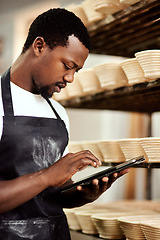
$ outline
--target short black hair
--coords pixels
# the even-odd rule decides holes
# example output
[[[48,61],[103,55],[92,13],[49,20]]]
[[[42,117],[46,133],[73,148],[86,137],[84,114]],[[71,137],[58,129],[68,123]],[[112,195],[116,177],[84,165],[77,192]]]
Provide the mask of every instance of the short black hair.
[[[72,35],[73,35],[78,38],[81,43],[89,50],[90,50],[91,46],[89,34],[86,27],[84,25],[80,19],[74,13],[67,10],[63,8],[53,8],[39,15],[32,23],[29,29],[28,35],[25,43],[23,47],[22,53],[24,53],[32,44],[36,38],[37,37],[43,37],[47,45],[52,49],[57,46],[67,46],[68,37]]]

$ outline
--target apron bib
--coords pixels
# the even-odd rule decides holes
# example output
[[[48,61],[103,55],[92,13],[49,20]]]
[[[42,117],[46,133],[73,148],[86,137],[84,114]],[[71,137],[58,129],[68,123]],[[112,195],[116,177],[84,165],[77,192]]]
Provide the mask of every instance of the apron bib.
[[[10,85],[10,68],[2,77],[2,97],[4,110],[3,125],[3,131],[0,146],[0,180],[10,180],[25,174],[36,172],[53,164],[61,158],[68,143],[68,133],[65,125],[53,107],[50,101],[48,99],[47,101],[57,117],[56,119],[24,116],[14,116]],[[69,240],[70,238],[67,222],[61,206],[56,200],[56,195],[53,188],[50,187],[42,192],[32,199],[24,204],[6,213],[0,215],[0,240],[24,240],[28,239],[37,240]]]

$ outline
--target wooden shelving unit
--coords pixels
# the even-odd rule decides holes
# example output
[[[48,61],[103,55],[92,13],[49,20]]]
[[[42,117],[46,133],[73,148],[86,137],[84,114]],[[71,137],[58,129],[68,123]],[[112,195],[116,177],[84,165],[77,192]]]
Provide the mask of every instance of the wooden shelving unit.
[[[114,15],[114,21],[106,25],[104,19],[100,24],[100,22],[91,29],[89,31],[91,37],[92,43],[92,52],[95,53],[102,54],[115,55],[127,57],[134,57],[134,53],[138,51],[149,49],[153,49],[154,48],[159,49],[160,45],[160,30],[159,26],[160,22],[160,1],[156,0],[143,0],[115,14]]]
[[[119,12],[113,15],[113,20],[109,23],[105,20],[97,23],[88,30],[91,37],[92,45],[91,53],[113,55],[127,57],[134,57],[135,52],[151,49],[160,49],[160,1],[156,0],[143,0],[131,6],[130,6]],[[115,90],[107,91],[90,96],[72,99],[65,101],[61,101],[62,105],[67,108],[96,109],[118,110],[122,111],[139,112],[147,113],[151,115],[154,112],[160,111],[160,79],[152,81],[116,89]],[[144,163],[138,166],[148,168],[147,177],[147,199],[151,199],[151,173],[152,168],[160,168],[160,163]],[[88,240],[100,240],[101,238],[84,234],[79,232],[71,231],[71,235],[72,239],[81,240],[79,239]],[[114,165],[113,163],[103,165]]]
[[[115,20],[108,24],[104,24],[104,20],[100,22],[89,30],[92,43],[92,53],[107,54],[129,57],[134,57],[134,53],[142,50],[151,49],[160,49],[160,1],[156,0],[143,0],[113,15]],[[60,102],[66,107],[71,108],[98,109],[119,110],[124,111],[145,112],[152,113],[160,110],[160,79],[154,81],[121,88],[111,91],[107,91],[94,95]]]
[[[98,23],[93,27],[89,29],[92,43],[92,53],[124,56],[127,57],[134,57],[135,52],[148,49],[160,49],[160,1],[156,0],[143,0],[115,14],[114,15],[114,22],[104,24],[105,20]],[[105,91],[101,93],[90,96],[72,99],[73,100],[61,101],[61,104],[68,108],[98,109],[118,110],[125,111],[143,112],[150,113],[160,111],[160,79],[131,86],[121,88],[110,91]]]

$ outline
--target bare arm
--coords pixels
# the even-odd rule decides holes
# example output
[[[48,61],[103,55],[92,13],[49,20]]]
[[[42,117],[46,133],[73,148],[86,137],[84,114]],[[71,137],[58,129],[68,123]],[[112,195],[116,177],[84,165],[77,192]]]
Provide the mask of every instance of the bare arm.
[[[38,172],[30,174],[25,175],[12,180],[4,181],[0,181],[0,213],[8,211],[17,207],[31,199],[38,194],[44,190],[49,187],[57,187],[63,185],[67,181],[78,171],[83,169],[89,165],[96,167],[101,164],[97,158],[92,154],[88,151],[82,151],[77,153],[70,153],[62,158],[57,162],[51,166]]]
[[[13,180],[4,181],[0,181],[0,213],[2,213],[10,210],[24,203],[32,198],[38,194],[46,188],[45,181],[44,183],[43,176],[43,171],[42,171],[31,174],[28,174],[17,178]]]

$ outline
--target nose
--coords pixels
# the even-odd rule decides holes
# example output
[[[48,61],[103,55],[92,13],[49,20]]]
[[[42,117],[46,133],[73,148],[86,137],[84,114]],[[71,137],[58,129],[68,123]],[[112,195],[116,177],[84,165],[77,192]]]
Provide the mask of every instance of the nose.
[[[69,83],[72,83],[74,79],[74,73],[76,72],[71,71],[69,72],[68,73],[64,75],[64,80]]]

